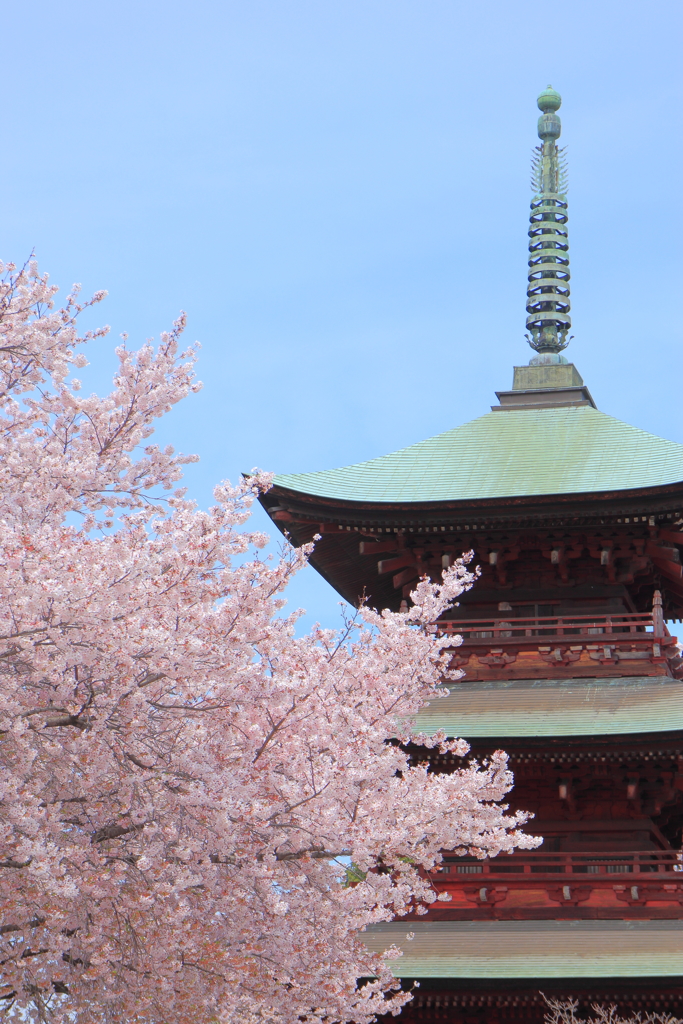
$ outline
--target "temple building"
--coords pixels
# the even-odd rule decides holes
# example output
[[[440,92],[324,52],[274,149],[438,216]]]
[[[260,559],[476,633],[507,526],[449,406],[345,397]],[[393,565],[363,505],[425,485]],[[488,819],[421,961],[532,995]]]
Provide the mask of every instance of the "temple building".
[[[665,623],[683,619],[683,447],[622,422],[599,410],[576,367],[562,354],[569,342],[570,281],[565,173],[560,147],[560,96],[550,87],[541,94],[529,232],[527,339],[534,353],[528,365],[515,367],[511,389],[497,392],[497,403],[480,418],[392,454],[339,470],[278,476],[262,502],[272,519],[298,545],[320,533],[311,564],[354,606],[363,596],[376,606],[399,609],[423,574],[434,578],[461,553],[473,550],[482,577],[439,624],[442,631],[464,637],[452,660],[465,673],[445,697],[420,713],[421,728],[467,738],[477,759],[501,748],[508,751],[515,779],[510,805],[536,814],[530,830],[545,837],[542,847],[482,861],[448,854],[432,881],[453,900],[435,904],[426,916],[377,926],[365,935],[368,945],[381,950],[395,941],[405,952],[392,969],[407,985],[419,979],[417,995],[401,1016],[409,1024],[541,1024],[547,995],[577,998],[585,1011],[592,1002],[616,1002],[621,1010],[683,1013],[683,661]],[[433,756],[434,771],[454,770],[456,759]]]

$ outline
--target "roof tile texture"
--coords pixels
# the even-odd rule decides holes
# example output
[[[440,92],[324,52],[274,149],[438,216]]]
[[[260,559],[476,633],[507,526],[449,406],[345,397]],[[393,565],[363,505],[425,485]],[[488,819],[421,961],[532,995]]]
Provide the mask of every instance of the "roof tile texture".
[[[683,446],[629,425],[588,406],[496,411],[389,455],[347,467],[315,473],[279,475],[274,480],[279,486],[303,493],[341,500],[380,502],[420,502],[577,493],[589,493],[652,487],[683,481]]]

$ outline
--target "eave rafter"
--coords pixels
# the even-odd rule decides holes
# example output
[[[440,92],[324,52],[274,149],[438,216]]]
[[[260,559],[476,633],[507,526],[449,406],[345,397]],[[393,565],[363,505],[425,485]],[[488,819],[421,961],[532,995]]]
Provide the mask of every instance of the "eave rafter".
[[[479,587],[505,588],[514,585],[515,573],[522,570],[534,549],[558,586],[575,587],[590,562],[592,578],[613,586],[648,587],[664,591],[668,617],[683,617],[683,484],[632,491],[462,502],[385,504],[340,501],[293,491],[276,486],[260,500],[271,518],[296,546],[320,536],[311,562],[347,600],[356,603],[363,593],[379,605],[398,606],[421,575],[437,576],[444,566],[467,550],[474,550],[485,575]]]

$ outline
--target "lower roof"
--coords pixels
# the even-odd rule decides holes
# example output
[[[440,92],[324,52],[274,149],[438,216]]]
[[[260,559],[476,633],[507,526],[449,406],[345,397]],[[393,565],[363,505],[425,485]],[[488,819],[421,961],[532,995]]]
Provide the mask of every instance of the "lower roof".
[[[446,432],[393,453],[355,465],[314,473],[276,475],[274,485],[300,493],[347,501],[400,503],[603,492],[653,487],[683,481],[683,446],[631,426],[587,405],[512,410],[492,412]]]
[[[431,735],[443,728],[449,736],[461,736],[465,738],[605,735],[683,731],[683,682],[665,676],[581,679],[492,681],[488,682],[461,682],[450,685],[447,695],[433,701],[417,715],[418,731]]]
[[[394,976],[404,978],[490,978],[670,977],[683,976],[683,921],[657,921],[581,920],[577,921],[393,922],[371,926],[360,938],[372,951],[380,952],[395,944],[403,950],[403,957],[388,962]]]

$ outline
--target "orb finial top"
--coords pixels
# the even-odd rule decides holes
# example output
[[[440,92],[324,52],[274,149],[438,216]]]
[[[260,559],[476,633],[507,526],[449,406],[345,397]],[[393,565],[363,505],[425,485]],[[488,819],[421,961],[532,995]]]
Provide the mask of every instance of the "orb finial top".
[[[545,113],[549,113],[557,111],[561,105],[561,95],[549,85],[539,96],[537,100],[537,104],[540,110]]]
[[[561,353],[568,343],[568,333],[571,328],[569,289],[569,267],[565,162],[563,152],[556,144],[561,132],[561,120],[557,111],[561,104],[561,96],[549,85],[536,100],[541,111],[537,128],[542,143],[535,148],[532,161],[532,187],[534,194],[531,205],[529,237],[529,281],[527,293],[527,340],[537,354],[531,361],[531,365],[560,364],[566,362]]]

